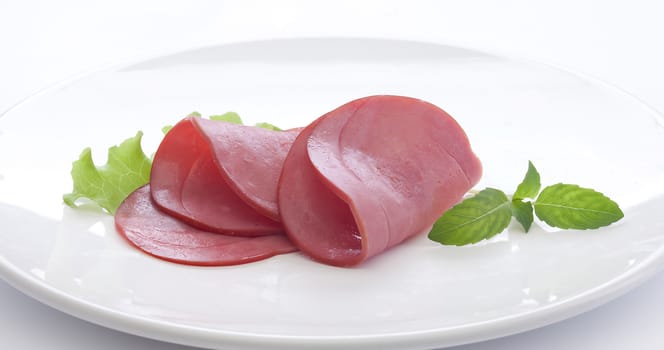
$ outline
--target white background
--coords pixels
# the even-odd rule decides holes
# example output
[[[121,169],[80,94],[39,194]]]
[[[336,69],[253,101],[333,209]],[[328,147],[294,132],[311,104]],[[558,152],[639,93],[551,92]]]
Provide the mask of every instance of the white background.
[[[461,46],[550,63],[595,76],[623,88],[660,111],[664,110],[664,47],[662,43],[664,3],[651,0],[612,1],[573,0],[551,1],[504,0],[500,1],[461,0],[453,1],[118,1],[0,1],[0,112],[43,87],[78,74],[132,59],[194,47],[246,40],[280,37],[347,36],[413,39]],[[644,285],[604,306],[560,323],[518,335],[462,347],[458,349],[578,349],[599,348],[607,350],[632,348],[647,349],[664,349],[664,299],[664,274],[660,273]],[[0,280],[0,349],[191,349],[119,333],[79,320],[40,304]]]

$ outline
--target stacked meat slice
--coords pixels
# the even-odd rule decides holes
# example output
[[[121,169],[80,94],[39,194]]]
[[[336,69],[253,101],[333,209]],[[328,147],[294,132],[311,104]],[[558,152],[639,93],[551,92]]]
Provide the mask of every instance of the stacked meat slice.
[[[134,245],[150,254],[170,261],[200,265],[219,265],[238,264],[300,249],[304,253],[321,262],[342,266],[355,265],[425,230],[446,210],[455,204],[481,177],[481,166],[464,132],[454,119],[438,107],[420,100],[401,96],[372,96],[350,102],[322,116],[303,129],[275,131],[191,117],[185,118],[167,134],[155,156],[150,186],[139,189],[122,204],[116,215],[116,228]]]

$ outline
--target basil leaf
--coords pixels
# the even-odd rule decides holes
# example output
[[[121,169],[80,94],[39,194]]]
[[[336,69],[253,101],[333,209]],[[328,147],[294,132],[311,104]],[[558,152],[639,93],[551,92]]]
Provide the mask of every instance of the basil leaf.
[[[512,215],[510,201],[502,191],[491,188],[486,188],[473,197],[467,199],[445,212],[434,224],[428,236],[432,240],[445,245],[463,245],[475,243],[493,236],[503,231],[509,224]]]
[[[541,188],[540,175],[535,167],[531,161],[529,161],[527,173],[522,181],[518,186],[513,196],[513,199],[517,199],[519,200],[527,198],[535,198]]]
[[[551,226],[566,229],[593,229],[608,225],[619,220],[625,216],[616,203],[604,195],[592,189],[584,188],[574,185],[560,183],[544,188],[537,199],[534,203],[534,207],[535,213],[539,219]]]
[[[533,209],[532,203],[528,201],[512,200],[512,207],[511,205],[512,212],[512,216],[521,224],[527,234],[534,220]]]

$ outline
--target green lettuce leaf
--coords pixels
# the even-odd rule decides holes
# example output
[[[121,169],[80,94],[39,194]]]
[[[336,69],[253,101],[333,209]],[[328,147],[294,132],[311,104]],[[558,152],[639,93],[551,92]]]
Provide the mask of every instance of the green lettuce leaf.
[[[258,122],[260,123],[256,123],[255,126],[261,128],[270,130],[275,131],[282,131],[282,129],[272,124],[265,122]]]
[[[161,128],[162,133],[165,135],[172,129],[173,125],[166,125]],[[188,117],[190,116],[197,117],[201,117],[201,114],[198,112],[196,111],[189,113]]]
[[[221,115],[213,115],[209,116],[210,121],[211,120],[222,121],[243,125],[243,122],[241,118],[238,113],[232,112],[228,112]]]
[[[172,129],[173,125],[166,125],[161,128],[162,133],[165,135]]]
[[[84,149],[79,158],[72,163],[71,175],[73,180],[73,192],[64,195],[63,199],[66,204],[72,207],[78,207],[77,199],[88,198],[113,215],[121,202],[132,192],[139,187],[149,182],[151,166],[151,160],[143,151],[141,147],[141,140],[143,133],[139,131],[135,136],[126,140],[119,145],[109,148],[107,164],[97,167],[93,162],[90,148]]]

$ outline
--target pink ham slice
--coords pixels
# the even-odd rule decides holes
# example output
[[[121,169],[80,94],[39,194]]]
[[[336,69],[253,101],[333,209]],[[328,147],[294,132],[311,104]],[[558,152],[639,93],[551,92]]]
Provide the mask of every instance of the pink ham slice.
[[[151,255],[168,261],[190,265],[211,266],[233,265],[251,262],[268,258],[275,255],[292,252],[297,250],[284,235],[273,235],[257,237],[241,237],[208,232],[192,227],[161,211],[154,206],[151,198],[149,184],[138,189],[125,199],[118,209],[115,215],[116,228],[131,244]]]
[[[397,96],[372,96],[350,102],[326,114],[304,129],[294,142],[284,164],[279,186],[278,201],[282,220],[288,236],[300,250],[319,261],[337,266],[350,266],[355,265],[427,229],[446,210],[458,202],[471,187],[478,182],[482,172],[480,162],[471,149],[466,135],[456,121],[440,108],[420,100]]]
[[[155,155],[151,176],[151,191],[154,202],[160,209],[198,228],[221,233],[249,236],[272,234],[282,232],[276,200],[278,179],[284,159],[299,130],[292,130],[280,132],[193,117],[186,117],[168,132]]]

